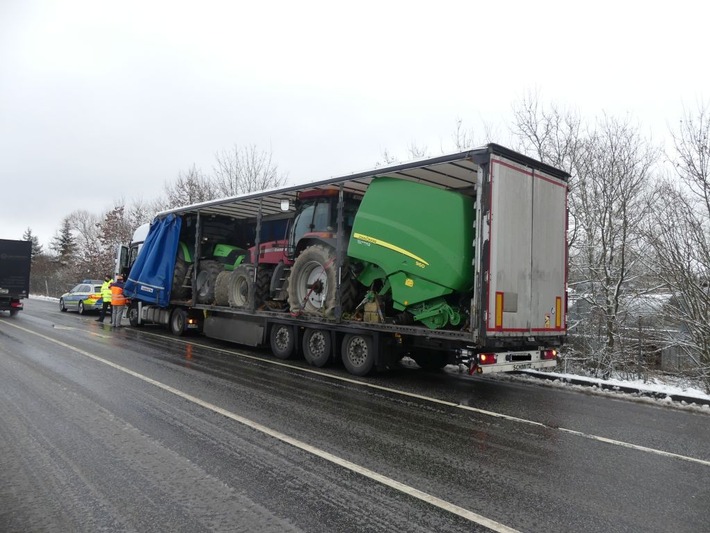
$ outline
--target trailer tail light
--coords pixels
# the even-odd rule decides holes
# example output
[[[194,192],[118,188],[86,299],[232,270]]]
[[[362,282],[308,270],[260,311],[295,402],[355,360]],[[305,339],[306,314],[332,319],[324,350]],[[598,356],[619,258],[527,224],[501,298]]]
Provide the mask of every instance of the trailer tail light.
[[[544,360],[552,360],[556,358],[557,354],[557,350],[553,349],[549,349],[547,350],[543,350],[541,353],[541,358]]]
[[[13,300],[10,305],[13,308],[23,309],[23,304],[19,301]]]
[[[479,364],[482,365],[496,364],[497,362],[497,355],[494,353],[482,353],[478,355]]]

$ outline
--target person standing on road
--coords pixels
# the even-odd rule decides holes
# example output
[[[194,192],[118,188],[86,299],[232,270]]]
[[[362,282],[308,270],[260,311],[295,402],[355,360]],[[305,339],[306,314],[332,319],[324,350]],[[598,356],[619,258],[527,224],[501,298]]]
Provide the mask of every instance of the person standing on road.
[[[112,293],[110,287],[111,283],[113,283],[113,279],[108,274],[104,278],[104,282],[101,287],[102,306],[99,312],[99,317],[95,320],[102,323],[103,322],[112,298]]]
[[[123,293],[124,284],[122,275],[118,275],[116,281],[111,284],[110,287],[112,295],[111,298],[112,313],[111,322],[112,327],[121,327],[121,322],[127,301]]]

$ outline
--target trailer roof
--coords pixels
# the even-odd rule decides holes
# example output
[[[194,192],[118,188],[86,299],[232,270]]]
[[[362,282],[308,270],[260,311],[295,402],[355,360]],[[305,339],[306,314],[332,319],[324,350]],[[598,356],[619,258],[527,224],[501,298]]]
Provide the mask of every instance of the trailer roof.
[[[213,200],[160,212],[157,216],[161,217],[172,213],[177,214],[198,213],[212,215],[223,215],[235,218],[247,218],[256,217],[261,207],[262,216],[283,214],[280,203],[287,199],[292,207],[299,191],[322,189],[331,189],[342,184],[344,192],[363,194],[372,180],[376,177],[388,176],[423,183],[442,188],[472,194],[476,185],[479,167],[489,164],[491,154],[497,154],[531,168],[566,181],[570,177],[567,173],[496,144],[491,143],[476,149],[388,166],[288,187],[268,190]]]

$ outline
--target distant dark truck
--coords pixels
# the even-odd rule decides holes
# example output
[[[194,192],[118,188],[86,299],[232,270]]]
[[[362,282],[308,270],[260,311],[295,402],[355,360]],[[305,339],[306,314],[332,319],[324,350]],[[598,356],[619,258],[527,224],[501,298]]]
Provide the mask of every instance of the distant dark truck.
[[[0,311],[9,311],[12,317],[23,309],[22,299],[28,297],[29,291],[31,263],[31,253],[32,243],[28,241],[21,241],[0,239]]]

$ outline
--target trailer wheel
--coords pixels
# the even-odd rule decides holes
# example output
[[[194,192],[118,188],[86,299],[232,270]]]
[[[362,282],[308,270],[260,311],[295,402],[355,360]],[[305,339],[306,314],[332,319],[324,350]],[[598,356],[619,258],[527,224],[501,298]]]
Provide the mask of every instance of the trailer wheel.
[[[329,332],[313,328],[309,328],[305,330],[302,345],[304,358],[310,365],[320,368],[326,366],[331,360],[332,347],[331,346],[331,336]]]
[[[13,317],[17,315],[19,311],[18,309],[12,309],[8,312],[10,313],[10,317]]]
[[[254,273],[254,266],[249,264],[238,265],[230,275],[229,281],[228,300],[230,306],[241,309],[250,309],[254,303],[255,293],[255,287],[253,275]]]
[[[169,325],[171,333],[177,336],[183,336],[185,333],[186,315],[184,311],[180,308],[175,308],[172,312]]]
[[[189,297],[191,289],[189,286],[184,286],[185,279],[187,276],[189,268],[189,264],[182,258],[178,257],[176,259],[173,276],[171,294],[172,299],[185,299]]]
[[[84,303],[83,301],[79,301],[78,306],[78,312],[80,315],[84,315],[85,313],[85,308]]]
[[[306,248],[295,261],[289,277],[288,288],[288,299],[291,312],[331,316],[336,305],[337,269],[335,253],[332,248],[317,244]],[[341,306],[344,313],[353,310],[355,291],[350,289],[353,282],[348,268],[343,268],[343,274],[341,294]]]
[[[139,312],[137,303],[131,303],[128,309],[128,318],[129,322],[132,327],[139,327],[143,325],[139,321]]]
[[[368,335],[352,334],[348,334],[343,338],[341,353],[342,360],[346,369],[352,374],[359,376],[364,376],[368,374],[373,370],[375,362],[375,352],[372,338]]]
[[[296,344],[295,341],[295,332],[292,326],[281,324],[275,324],[271,326],[270,335],[270,343],[273,355],[280,359],[290,359],[295,353]]]
[[[211,260],[200,261],[196,280],[195,295],[198,303],[208,304],[212,304],[214,300],[216,279],[219,273],[223,270],[222,266],[219,262]]]
[[[66,306],[65,308],[64,300],[61,298],[60,297],[59,304],[59,308],[61,312],[66,312],[67,310]]]

